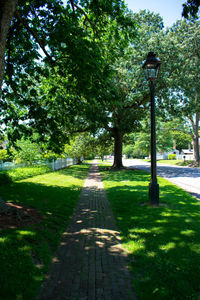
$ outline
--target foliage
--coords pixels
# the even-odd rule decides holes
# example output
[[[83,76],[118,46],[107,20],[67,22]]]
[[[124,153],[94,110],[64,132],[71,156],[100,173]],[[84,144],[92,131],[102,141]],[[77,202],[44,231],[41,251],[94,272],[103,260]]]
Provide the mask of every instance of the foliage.
[[[169,160],[175,160],[176,158],[176,154],[169,154],[168,157]]]
[[[71,139],[71,141],[69,145],[67,143],[65,146],[65,153],[69,156],[73,158],[77,158],[79,163],[85,158],[85,159],[94,157],[94,139],[88,133],[85,133],[74,136],[75,137]]]
[[[130,141],[126,141],[126,147],[131,146],[128,148],[131,152],[134,157],[141,157],[148,156],[150,152],[150,144],[151,140],[150,131],[150,122],[149,118],[146,118],[146,120],[142,121],[140,130],[137,131],[140,131],[134,134],[134,138],[130,139]],[[169,126],[168,122],[163,122],[162,123],[161,118],[157,117],[156,124],[156,137],[157,137],[156,141],[157,151],[160,152],[164,152],[172,150],[173,144],[172,132],[169,130]]]
[[[2,107],[8,112],[4,116],[4,121],[9,129],[9,137],[16,140],[24,130],[28,135],[34,128],[38,131],[42,139],[53,149],[57,152],[62,152],[63,145],[69,140],[71,133],[89,131],[93,134],[105,128],[115,140],[114,153],[120,157],[124,135],[137,130],[149,107],[149,89],[144,77],[141,65],[149,50],[153,49],[162,61],[160,76],[156,83],[156,95],[162,117],[169,114],[178,116],[187,115],[190,120],[194,113],[194,107],[198,108],[197,94],[199,95],[198,88],[199,64],[198,54],[199,22],[179,22],[164,32],[162,19],[158,14],[142,11],[137,14],[127,13],[123,1],[112,1],[103,5],[97,1],[81,1],[83,10],[75,9],[71,4],[75,2],[71,0],[66,7],[60,6],[59,1],[53,1],[52,5],[48,2],[46,11],[45,1],[35,8],[40,21],[33,15],[29,8],[20,7],[20,14],[27,17],[31,26],[44,42],[49,51],[42,63],[38,63],[35,59],[38,54],[37,43],[32,39],[28,38],[26,30],[22,25],[20,19],[13,21],[12,34],[16,33],[16,27],[21,30],[21,36],[28,44],[25,48],[30,50],[31,57],[30,61],[24,60],[27,65],[22,73],[20,68],[15,66],[16,61],[21,61],[22,49],[17,48],[21,41],[12,39],[8,45],[7,56],[8,71],[12,70],[12,86],[10,82],[9,71],[6,76]],[[40,28],[41,24],[45,25],[49,21],[44,33]],[[21,97],[14,92],[16,86]],[[16,49],[12,53],[11,49]],[[120,147],[120,151],[116,152]]]
[[[34,3],[31,12],[28,8],[24,11],[23,5],[18,11],[18,18],[12,29],[15,33],[16,28],[22,32],[21,37],[25,34],[27,46],[23,48],[31,50],[28,57],[30,60],[24,74],[18,74],[18,68],[11,65],[16,62],[12,57],[11,47],[15,49],[16,58],[21,58],[21,53],[18,47],[21,41],[9,40],[7,60],[12,76],[6,76],[6,87],[3,94],[4,100],[9,112],[4,121],[9,129],[9,139],[17,140],[24,130],[29,135],[34,128],[38,131],[42,139],[48,142],[50,148],[57,152],[62,152],[63,146],[69,139],[70,133],[81,132],[88,130],[93,133],[110,123],[110,110],[113,115],[113,102],[116,107],[121,97],[122,86],[118,85],[117,75],[118,71],[114,65],[117,60],[124,55],[124,50],[135,37],[135,21],[127,12],[124,2],[117,0],[107,1],[103,4],[98,1],[75,1],[71,0],[64,8],[57,0],[51,6],[48,0],[35,7]],[[26,31],[28,27],[19,25],[24,25],[25,15],[29,25],[40,41],[44,41],[43,50],[48,47],[47,59],[43,59],[43,64],[37,64],[36,57],[38,53],[36,44],[31,37],[31,44]],[[45,31],[41,30],[41,24],[45,26]],[[36,70],[35,75],[29,69]],[[16,91],[22,97],[16,97]],[[14,77],[12,70],[17,70]],[[34,9],[36,13],[33,15]],[[38,20],[35,16],[39,16]]]
[[[44,166],[37,166],[29,167],[17,168],[4,171],[0,171],[0,176],[2,180],[1,183],[8,183],[12,181],[13,182],[31,177],[38,175],[40,175],[51,171],[51,168],[48,166],[42,165]]]
[[[39,159],[40,155],[40,149],[38,144],[31,141],[30,139],[26,139],[26,141],[24,137],[22,139],[17,141],[16,144],[16,145],[18,149],[16,155],[16,157],[18,157],[24,162],[31,165],[35,161]]]
[[[182,149],[188,149],[188,144],[192,142],[192,140],[191,136],[187,133],[179,131],[174,130],[172,133],[172,136],[173,138],[176,142],[176,149],[180,151],[181,153]],[[183,128],[182,126],[182,130],[184,130]]]
[[[157,100],[159,104],[160,113],[163,117],[170,116],[177,119],[178,118],[189,122],[190,126],[188,131],[192,138],[194,143],[194,148],[195,160],[198,161],[199,157],[198,142],[199,138],[198,133],[200,108],[198,99],[199,91],[199,77],[200,71],[199,56],[200,54],[198,45],[200,36],[199,33],[199,20],[195,21],[189,21],[183,20],[176,23],[154,41],[154,47],[160,51],[160,57],[162,61],[162,65],[158,83],[157,96]]]
[[[189,19],[190,17],[197,18],[198,18],[198,13],[200,4],[200,0],[188,0],[187,2],[183,4],[183,9],[182,16],[184,16],[184,17]]]
[[[131,158],[133,155],[133,145],[125,145],[123,148],[123,154],[126,155],[127,158]]]
[[[41,153],[41,158],[44,160],[52,161],[60,158],[64,158],[65,157],[64,154],[62,154],[60,155],[50,150],[48,151],[44,151],[46,152]]]
[[[109,133],[104,132],[100,134],[99,134],[95,137],[93,142],[94,144],[94,151],[93,153],[102,157],[102,159],[105,155],[109,155],[113,153],[113,142],[111,136],[110,137]]]
[[[0,149],[0,161],[5,160],[7,160],[8,156],[7,150],[6,149],[2,149],[1,151]]]
[[[109,171],[101,168],[101,172],[106,192],[121,233],[122,239],[123,247],[127,249],[130,255],[130,262],[129,267],[132,274],[134,288],[137,298],[145,300],[166,299],[177,299],[177,294],[179,299],[187,299],[189,298],[198,299],[199,295],[199,282],[200,271],[199,267],[200,261],[200,251],[199,247],[200,239],[199,235],[200,217],[200,202],[183,190],[170,183],[164,179],[158,178],[158,182],[160,186],[160,201],[164,204],[157,208],[153,208],[147,205],[140,205],[148,200],[148,186],[150,179],[150,175],[142,171],[130,170],[126,170],[115,172]]]
[[[63,6],[61,1],[57,0],[52,1],[48,0],[39,3],[24,1],[17,8],[17,12],[10,29],[7,42],[5,88],[3,92],[3,100],[2,105],[7,111],[4,121],[9,129],[9,139],[17,140],[24,130],[28,135],[36,127],[42,138],[50,137],[49,143],[58,151],[67,141],[67,132],[85,126],[85,122],[80,122],[79,113],[84,111],[84,116],[93,114],[94,109],[89,106],[98,94],[99,107],[102,100],[104,84],[113,71],[109,66],[109,60],[115,60],[123,51],[128,39],[134,36],[134,22],[126,13],[125,2],[116,0],[108,1],[102,4],[101,1],[68,1],[67,5]],[[37,45],[41,47],[46,56],[41,63],[41,56]],[[85,112],[86,106],[89,111]]]
[[[35,299],[38,289],[43,280],[51,262],[52,257],[56,250],[60,242],[61,236],[68,224],[69,219],[72,215],[85,179],[88,172],[89,165],[76,166],[76,165],[57,172],[54,172],[21,181],[13,183],[9,186],[0,186],[0,194],[4,200],[11,201],[20,205],[30,206],[36,208],[44,218],[41,223],[19,228],[12,228],[5,230],[1,230],[0,247],[1,264],[0,283],[1,287],[0,292],[0,299]]]

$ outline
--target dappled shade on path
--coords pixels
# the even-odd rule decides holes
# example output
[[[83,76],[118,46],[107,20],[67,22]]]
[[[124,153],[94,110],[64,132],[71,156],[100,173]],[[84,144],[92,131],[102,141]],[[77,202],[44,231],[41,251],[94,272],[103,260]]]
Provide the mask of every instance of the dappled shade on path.
[[[93,165],[81,194],[80,200],[72,218],[71,222],[63,236],[61,243],[55,256],[51,267],[44,282],[41,290],[38,295],[37,299],[105,299],[135,299],[130,283],[129,272],[127,268],[127,256],[121,247],[119,233],[103,188],[103,185],[96,165]]]

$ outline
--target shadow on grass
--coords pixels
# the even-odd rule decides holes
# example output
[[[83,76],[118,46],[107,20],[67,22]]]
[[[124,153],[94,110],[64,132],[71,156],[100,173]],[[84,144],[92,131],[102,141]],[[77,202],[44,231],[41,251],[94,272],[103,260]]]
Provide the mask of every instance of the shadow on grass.
[[[34,299],[37,290],[41,282],[44,278],[44,275],[50,262],[52,255],[56,249],[62,233],[68,224],[70,217],[77,202],[82,187],[82,183],[79,179],[83,180],[87,174],[88,168],[84,167],[75,167],[52,173],[46,174],[33,178],[5,185],[0,187],[0,195],[4,200],[26,205],[37,208],[44,218],[41,223],[25,227],[0,230],[0,253],[1,261],[0,284],[1,288],[0,293],[0,299]],[[45,185],[45,178],[53,176],[57,181]],[[64,184],[66,180],[72,180],[71,177],[73,177],[73,181],[68,186]]]
[[[159,179],[160,189],[160,202],[168,204],[165,206],[161,206],[157,208],[153,208],[149,206],[140,206],[141,202],[148,201],[148,188],[149,174],[138,171],[122,171],[120,172],[105,172],[103,176],[105,183],[107,194],[109,199],[120,230],[121,231],[124,245],[131,253],[131,262],[130,266],[133,276],[134,286],[139,299],[145,300],[154,299],[199,299],[200,257],[200,203],[186,192],[163,179]]]
[[[67,175],[73,176],[75,178],[79,179],[83,179],[85,178],[85,174],[86,166],[87,168],[91,166],[91,164],[87,163],[82,164],[84,165],[74,165],[58,171],[56,171],[57,173],[66,175],[66,171],[67,173]]]

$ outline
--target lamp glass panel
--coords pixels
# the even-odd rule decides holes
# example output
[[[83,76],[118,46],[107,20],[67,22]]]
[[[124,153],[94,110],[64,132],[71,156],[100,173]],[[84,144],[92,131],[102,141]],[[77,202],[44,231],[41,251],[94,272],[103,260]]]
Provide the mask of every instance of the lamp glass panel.
[[[145,72],[147,79],[153,79],[157,78],[158,69],[145,69]]]

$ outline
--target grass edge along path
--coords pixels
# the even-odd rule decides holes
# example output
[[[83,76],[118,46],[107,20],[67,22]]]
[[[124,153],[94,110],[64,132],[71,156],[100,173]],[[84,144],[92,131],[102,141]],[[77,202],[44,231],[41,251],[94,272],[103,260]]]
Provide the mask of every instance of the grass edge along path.
[[[19,300],[34,299],[47,270],[51,262],[51,259],[57,247],[63,232],[66,228],[72,215],[77,202],[89,169],[90,165],[76,165],[62,170],[41,175],[5,185],[0,187],[0,194],[4,200],[26,205],[37,208],[44,218],[41,223],[24,227],[0,230],[0,255],[1,259],[0,286],[0,299],[9,300]]]
[[[200,288],[199,284],[200,272],[200,203],[188,193],[162,178],[158,178],[158,182],[160,186],[160,200],[164,205],[157,208],[153,208],[149,206],[142,206],[141,203],[148,201],[148,185],[150,181],[150,174],[143,171],[130,170],[112,171],[106,167],[100,165],[99,167],[108,198],[109,200],[121,234],[122,240],[122,245],[130,252],[130,270],[132,274],[133,286],[139,300],[188,299],[200,300]]]

